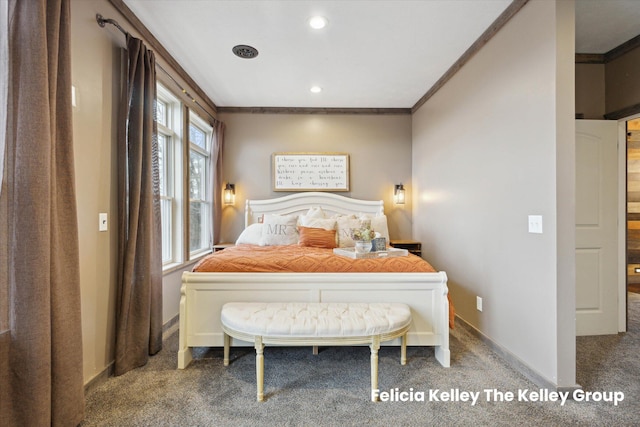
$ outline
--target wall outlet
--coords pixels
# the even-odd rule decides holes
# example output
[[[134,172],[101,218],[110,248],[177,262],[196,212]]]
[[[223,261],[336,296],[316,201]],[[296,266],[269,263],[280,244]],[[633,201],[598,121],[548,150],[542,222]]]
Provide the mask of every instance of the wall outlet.
[[[476,298],[476,306],[478,311],[482,312],[482,298],[478,296]]]

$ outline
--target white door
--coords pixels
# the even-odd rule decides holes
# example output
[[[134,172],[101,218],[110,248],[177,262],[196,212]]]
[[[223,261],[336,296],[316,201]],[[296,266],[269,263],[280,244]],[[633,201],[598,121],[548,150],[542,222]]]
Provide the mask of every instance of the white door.
[[[618,198],[618,154],[617,139],[618,121],[576,120],[576,331],[577,335],[593,335],[614,334],[618,333],[618,236],[617,232]]]

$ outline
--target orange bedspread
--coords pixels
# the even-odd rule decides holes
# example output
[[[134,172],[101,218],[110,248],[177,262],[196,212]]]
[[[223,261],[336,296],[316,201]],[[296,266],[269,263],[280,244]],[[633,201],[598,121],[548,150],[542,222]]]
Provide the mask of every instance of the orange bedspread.
[[[204,258],[194,266],[193,272],[401,272],[437,272],[430,264],[421,258],[411,254],[399,257],[368,259],[354,259],[334,254],[331,249],[305,247],[297,245],[277,246],[260,246],[241,244],[214,253]],[[448,294],[449,304],[449,328],[454,329],[455,311]]]
[[[419,257],[411,254],[407,256],[371,259],[354,259],[334,254],[331,249],[304,247],[296,245],[280,246],[257,246],[244,244],[224,249],[206,257],[195,266],[193,271],[198,272],[432,272],[436,271],[430,264]]]

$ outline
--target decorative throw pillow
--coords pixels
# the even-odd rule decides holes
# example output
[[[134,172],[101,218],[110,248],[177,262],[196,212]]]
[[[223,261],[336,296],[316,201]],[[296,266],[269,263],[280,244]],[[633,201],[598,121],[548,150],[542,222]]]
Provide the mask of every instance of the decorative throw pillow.
[[[264,216],[260,244],[262,246],[289,245],[298,243],[297,218],[295,215],[276,215],[270,214]]]
[[[236,241],[236,244],[248,244],[259,245],[262,235],[262,228],[263,224],[259,223],[249,224],[251,225],[244,229]]]
[[[299,245],[303,246],[312,247],[332,249],[336,247],[336,237],[335,239],[336,230],[329,230],[322,228],[316,228],[301,226],[298,227],[299,233]]]
[[[361,220],[358,219],[351,216],[341,216],[336,219],[337,224],[338,246],[342,248],[355,246],[352,236],[353,230],[361,227]]]
[[[380,237],[384,237],[388,243],[390,239],[388,229],[387,219],[386,215],[377,216],[373,216],[365,214],[360,214],[358,219],[365,220],[363,219],[371,220],[371,227],[375,232],[380,233]]]
[[[326,230],[334,230],[336,227],[336,219],[330,219],[309,217],[303,214],[300,218],[300,225],[306,227],[318,228],[322,228]]]

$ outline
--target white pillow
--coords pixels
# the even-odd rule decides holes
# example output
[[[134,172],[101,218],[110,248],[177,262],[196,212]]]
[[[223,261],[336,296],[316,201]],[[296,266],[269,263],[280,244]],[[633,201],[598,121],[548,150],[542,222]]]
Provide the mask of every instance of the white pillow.
[[[311,207],[305,216],[311,218],[326,218],[326,216],[322,208],[320,207]]]
[[[313,227],[309,225],[306,225],[310,219],[323,219],[327,217],[321,207],[311,207],[306,214],[299,215],[298,221],[298,225],[309,227]]]
[[[334,219],[319,218],[309,217],[305,215],[300,215],[300,225],[305,227],[316,228],[322,228],[326,230],[332,230],[336,229],[336,220]]]
[[[359,219],[363,219],[371,220],[371,227],[375,232],[380,233],[380,237],[384,237],[388,243],[390,241],[388,228],[387,219],[386,215],[377,216],[373,216],[366,214],[360,214]]]
[[[283,245],[298,244],[297,216],[293,215],[276,215],[270,214],[264,216],[260,244],[262,246]]]
[[[236,244],[248,244],[259,245],[261,240],[262,232],[262,223],[255,223],[250,225],[244,229],[236,241]]]
[[[346,214],[335,214],[330,217],[330,218],[334,219],[345,218],[357,219],[357,216],[354,214],[344,215]]]

